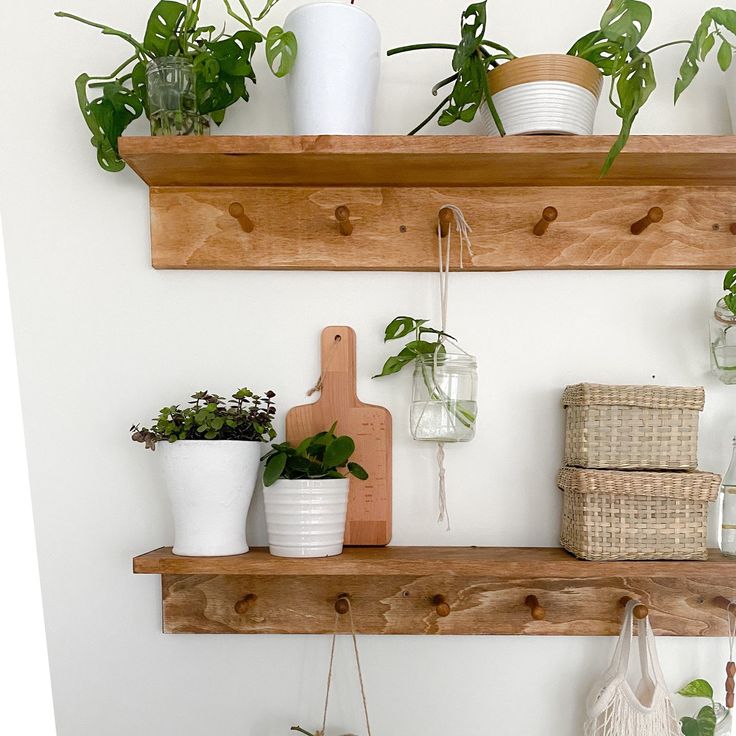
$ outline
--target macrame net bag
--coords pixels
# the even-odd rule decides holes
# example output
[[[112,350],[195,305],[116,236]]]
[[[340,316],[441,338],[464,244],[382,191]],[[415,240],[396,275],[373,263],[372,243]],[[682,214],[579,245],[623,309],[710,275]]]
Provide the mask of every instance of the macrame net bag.
[[[631,600],[627,603],[623,626],[610,666],[593,688],[587,703],[587,718],[584,729],[584,736],[682,736],[680,728],[657,657],[654,635],[648,617],[639,621],[637,637],[641,670],[641,678],[635,689],[629,684],[628,675],[633,636],[633,611],[639,602]]]

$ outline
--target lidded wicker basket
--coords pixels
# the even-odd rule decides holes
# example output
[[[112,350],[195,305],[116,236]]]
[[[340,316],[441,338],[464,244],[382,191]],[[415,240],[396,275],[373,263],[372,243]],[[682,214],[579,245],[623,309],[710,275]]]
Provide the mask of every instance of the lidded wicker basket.
[[[703,472],[651,472],[596,470],[567,467],[560,471],[557,482],[563,493],[562,525],[560,542],[563,547],[578,557],[590,560],[678,560],[707,558],[707,521],[708,503],[717,497],[721,480],[719,475]]]
[[[694,470],[697,466],[697,452],[699,413],[704,407],[704,388],[646,386],[612,386],[585,383],[567,387],[563,395],[563,404],[566,410],[565,465],[594,468],[681,470]]]

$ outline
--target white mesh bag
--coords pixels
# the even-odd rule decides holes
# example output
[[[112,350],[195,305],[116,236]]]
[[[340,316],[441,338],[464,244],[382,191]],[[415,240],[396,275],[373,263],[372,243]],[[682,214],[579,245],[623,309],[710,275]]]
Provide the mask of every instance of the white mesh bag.
[[[638,602],[628,601],[626,608],[623,626],[610,666],[593,688],[587,703],[587,718],[584,730],[585,736],[681,736],[681,732],[658,661],[654,637],[648,617],[639,621],[637,637],[641,667],[641,679],[635,690],[629,683],[628,674],[633,635],[633,610]]]

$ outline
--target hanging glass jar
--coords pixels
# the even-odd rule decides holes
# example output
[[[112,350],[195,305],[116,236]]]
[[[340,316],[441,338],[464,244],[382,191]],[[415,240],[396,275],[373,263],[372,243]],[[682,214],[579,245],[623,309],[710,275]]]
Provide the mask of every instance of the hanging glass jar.
[[[414,440],[448,443],[470,441],[474,438],[477,413],[477,364],[474,356],[448,353],[433,353],[419,356],[415,359],[412,402],[410,415],[411,431]]]
[[[722,553],[732,557],[736,557],[736,438],[734,438],[731,462],[723,477],[719,502],[719,546]]]
[[[209,118],[199,114],[196,91],[196,78],[192,62],[188,59],[178,56],[166,56],[151,61],[147,67],[147,89],[149,116],[152,136],[163,136],[209,135]]]
[[[710,349],[711,371],[717,376],[719,380],[726,384],[736,384],[736,316],[726,305],[724,299],[719,299],[710,320]]]

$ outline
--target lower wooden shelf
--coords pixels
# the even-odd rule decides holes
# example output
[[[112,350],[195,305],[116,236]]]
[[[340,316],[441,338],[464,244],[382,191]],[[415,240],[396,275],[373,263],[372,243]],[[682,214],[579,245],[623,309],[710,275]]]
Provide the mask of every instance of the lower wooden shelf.
[[[655,632],[660,635],[685,636],[727,636],[727,614],[716,598],[736,599],[736,562],[712,550],[704,561],[591,562],[578,560],[559,548],[461,548],[390,547],[384,548],[347,548],[340,557],[309,559],[276,558],[259,548],[241,556],[201,558],[176,556],[165,547],[134,558],[134,573],[162,575],[163,629],[165,633],[331,634],[335,624],[335,601],[343,594],[350,596],[356,629],[364,634],[525,635],[613,635],[619,632],[623,613],[621,598],[629,595],[648,607]],[[536,621],[525,603],[528,596],[536,596],[545,618]],[[441,595],[450,609],[436,605]]]

